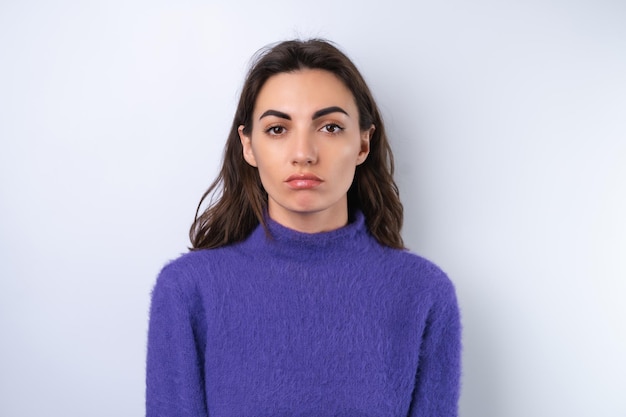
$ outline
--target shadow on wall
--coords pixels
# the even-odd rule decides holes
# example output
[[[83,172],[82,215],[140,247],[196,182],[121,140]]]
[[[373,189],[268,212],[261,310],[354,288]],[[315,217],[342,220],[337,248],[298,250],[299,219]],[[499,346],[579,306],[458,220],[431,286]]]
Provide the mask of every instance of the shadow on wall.
[[[475,273],[464,274],[463,280],[455,280],[461,310],[463,329],[463,366],[460,408],[460,415],[467,417],[502,417],[505,413],[505,390],[503,386],[505,367],[498,346],[497,329],[493,319],[496,308],[492,306],[491,300],[487,298],[487,293],[471,287],[471,282],[481,282],[478,278],[474,279]],[[514,357],[507,360],[515,360]]]

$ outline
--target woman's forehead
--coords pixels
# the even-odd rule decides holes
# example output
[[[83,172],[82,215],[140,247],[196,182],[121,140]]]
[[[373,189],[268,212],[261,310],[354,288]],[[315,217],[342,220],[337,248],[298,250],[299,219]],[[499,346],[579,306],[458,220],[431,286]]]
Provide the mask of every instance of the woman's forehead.
[[[292,113],[312,115],[321,109],[332,107],[339,107],[351,116],[356,112],[356,103],[351,92],[343,82],[333,73],[325,70],[315,69],[304,69],[296,71],[277,74],[269,78],[262,87],[257,97],[255,105],[255,119],[259,118],[261,114],[270,109],[281,111],[288,114]]]

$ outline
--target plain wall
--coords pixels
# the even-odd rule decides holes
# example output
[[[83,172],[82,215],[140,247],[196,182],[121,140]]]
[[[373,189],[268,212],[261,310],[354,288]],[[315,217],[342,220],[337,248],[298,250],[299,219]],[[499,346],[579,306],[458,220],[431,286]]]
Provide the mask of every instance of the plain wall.
[[[197,202],[219,168],[221,152],[250,56],[265,44],[289,38],[321,36],[336,41],[362,70],[383,111],[396,157],[398,181],[406,213],[404,236],[410,248],[440,264],[457,286],[464,324],[464,365],[461,415],[467,417],[626,416],[626,405],[626,139],[626,3],[617,0],[553,1],[391,1],[243,2],[118,0],[105,2],[35,1],[0,1],[0,416],[135,416],[144,414],[145,349],[150,291],[162,264],[187,250],[187,233]]]

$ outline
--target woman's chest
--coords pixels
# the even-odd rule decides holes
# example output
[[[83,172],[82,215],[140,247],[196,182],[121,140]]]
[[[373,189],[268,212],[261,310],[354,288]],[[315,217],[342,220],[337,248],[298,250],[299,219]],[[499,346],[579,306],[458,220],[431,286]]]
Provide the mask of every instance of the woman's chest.
[[[348,415],[353,416],[406,415],[411,399],[424,323],[420,303],[385,280],[369,280],[354,276],[311,276],[310,272],[295,271],[286,276],[251,275],[214,289],[206,306],[206,341],[204,360],[207,401],[211,415],[304,415]]]

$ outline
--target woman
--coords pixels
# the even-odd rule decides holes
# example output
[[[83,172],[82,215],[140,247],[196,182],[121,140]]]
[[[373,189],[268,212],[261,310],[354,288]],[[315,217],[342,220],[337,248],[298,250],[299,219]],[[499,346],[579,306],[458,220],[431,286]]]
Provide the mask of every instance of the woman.
[[[460,367],[460,323],[454,288],[444,273],[432,263],[404,250],[401,236],[402,208],[393,178],[393,160],[380,114],[369,90],[355,66],[342,52],[324,40],[282,42],[263,52],[248,73],[227,142],[221,174],[201,199],[190,233],[193,250],[167,265],[159,275],[152,297],[147,364],[147,416],[453,416],[457,413]],[[200,206],[207,197],[213,202],[201,212]]]

